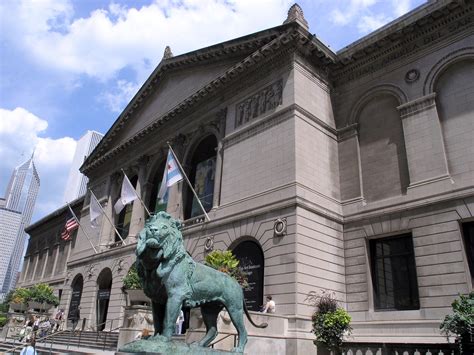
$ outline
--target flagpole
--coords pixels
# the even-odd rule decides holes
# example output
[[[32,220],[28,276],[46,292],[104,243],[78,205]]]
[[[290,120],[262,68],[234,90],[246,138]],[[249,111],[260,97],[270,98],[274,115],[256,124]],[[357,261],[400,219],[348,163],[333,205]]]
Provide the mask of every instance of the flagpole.
[[[122,237],[118,231],[115,226],[108,217],[99,201],[98,201],[96,197],[93,193],[91,189],[89,189],[90,193],[91,193],[91,197],[93,197],[94,198],[101,209],[103,214],[114,229],[116,234],[117,234],[120,239],[124,245],[127,245]]]
[[[70,211],[76,220],[81,230],[85,235],[92,247],[95,253],[97,254],[97,251],[90,239],[88,235],[80,223],[79,220],[74,212],[68,202],[67,201],[67,205]]]
[[[209,222],[211,221],[200,200],[200,199],[192,186],[188,178],[174,152],[168,141],[167,144],[177,163],[179,168],[181,171],[183,175],[191,190],[196,198],[199,205],[204,213],[204,214]]]
[[[151,214],[138,194],[135,188],[134,189],[133,189],[136,195],[138,199],[141,203],[148,215],[149,218],[151,216]],[[131,186],[133,186],[128,178],[128,177],[122,167],[121,170],[123,173],[125,178],[127,179]]]

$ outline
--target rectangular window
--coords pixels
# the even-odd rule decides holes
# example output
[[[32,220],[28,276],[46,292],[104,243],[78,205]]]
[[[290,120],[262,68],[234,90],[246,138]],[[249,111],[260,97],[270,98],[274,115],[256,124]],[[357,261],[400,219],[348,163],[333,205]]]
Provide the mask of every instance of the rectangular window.
[[[370,250],[372,275],[374,291],[375,310],[408,310],[419,309],[419,302],[416,269],[414,255],[413,243],[411,234],[406,234],[400,236],[370,240],[369,244]]]
[[[467,257],[468,262],[471,275],[474,279],[474,222],[467,222],[462,224],[463,235]]]

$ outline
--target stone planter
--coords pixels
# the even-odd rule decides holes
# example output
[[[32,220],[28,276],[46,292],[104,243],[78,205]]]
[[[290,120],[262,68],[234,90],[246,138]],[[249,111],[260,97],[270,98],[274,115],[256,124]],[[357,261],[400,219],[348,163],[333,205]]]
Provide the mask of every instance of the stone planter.
[[[28,308],[31,309],[38,309],[41,311],[47,311],[53,307],[53,304],[43,303],[38,302],[34,301],[30,301],[29,303],[28,301]]]
[[[27,310],[28,308],[29,307],[25,304],[21,303],[20,304],[16,303],[10,303],[10,308],[15,312],[23,312]]]
[[[128,298],[127,305],[129,306],[138,305],[142,305],[146,304],[147,305],[151,305],[151,300],[145,295],[143,290],[139,289],[126,289],[125,291],[127,295],[127,300]]]

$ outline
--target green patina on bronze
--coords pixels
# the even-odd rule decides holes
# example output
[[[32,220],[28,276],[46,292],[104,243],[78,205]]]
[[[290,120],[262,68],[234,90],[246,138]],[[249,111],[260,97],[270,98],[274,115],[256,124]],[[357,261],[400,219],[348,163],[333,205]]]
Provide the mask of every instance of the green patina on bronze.
[[[243,316],[244,312],[254,327],[265,328],[267,324],[258,325],[253,322],[245,305],[242,288],[233,278],[214,269],[194,261],[185,250],[180,229],[181,223],[166,213],[161,212],[147,219],[144,229],[140,232],[136,250],[137,260],[137,270],[142,282],[145,294],[152,300],[152,309],[154,321],[155,336],[148,339],[130,343],[121,348],[121,351],[152,351],[157,345],[152,343],[163,344],[167,342],[171,345],[176,343],[170,341],[174,331],[177,317],[182,306],[194,308],[200,306],[207,334],[196,344],[201,347],[207,347],[217,337],[217,318],[220,311],[225,307],[239,335],[238,346],[232,350],[236,352],[243,352],[247,341],[247,332],[245,328]]]

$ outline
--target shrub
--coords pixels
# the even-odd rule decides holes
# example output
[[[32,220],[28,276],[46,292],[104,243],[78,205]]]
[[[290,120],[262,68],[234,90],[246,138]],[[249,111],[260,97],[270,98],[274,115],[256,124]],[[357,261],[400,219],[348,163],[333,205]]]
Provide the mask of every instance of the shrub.
[[[0,315],[0,327],[2,327],[6,325],[7,321],[7,317],[3,315]]]
[[[51,304],[57,307],[59,304],[59,298],[54,295],[54,291],[52,287],[47,284],[41,283],[35,285],[30,288],[30,300],[35,302]]]
[[[11,303],[20,304],[27,304],[27,302],[31,300],[31,290],[26,288],[18,288],[13,291],[13,292],[11,296]]]
[[[229,275],[235,279],[244,289],[248,287],[248,282],[246,274],[244,273],[242,269],[238,267],[240,261],[235,257],[231,251],[214,250],[206,256],[205,260],[205,264],[213,268]]]
[[[312,321],[313,327],[312,331],[316,336],[315,345],[322,346],[332,350],[339,351],[343,343],[343,339],[345,335],[349,335],[352,329],[350,326],[351,318],[347,311],[338,306],[337,300],[331,294],[324,292],[320,295],[313,292],[308,295],[307,299],[316,307],[316,311],[312,314]]]
[[[468,295],[460,295],[459,299],[455,299],[452,304],[453,313],[446,316],[440,326],[441,332],[449,338],[449,336],[455,336],[458,341],[461,342],[468,341],[471,332],[474,327],[474,292],[472,292]]]
[[[126,275],[123,280],[123,289],[134,289],[132,290],[139,289],[143,289],[140,279],[137,272],[136,266],[137,265],[133,264]]]

